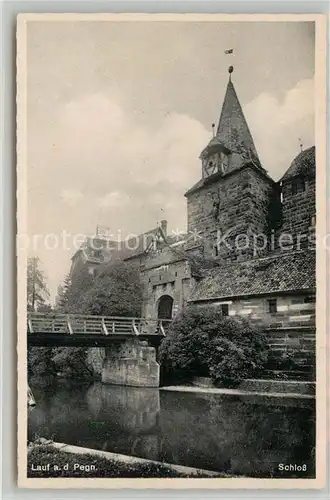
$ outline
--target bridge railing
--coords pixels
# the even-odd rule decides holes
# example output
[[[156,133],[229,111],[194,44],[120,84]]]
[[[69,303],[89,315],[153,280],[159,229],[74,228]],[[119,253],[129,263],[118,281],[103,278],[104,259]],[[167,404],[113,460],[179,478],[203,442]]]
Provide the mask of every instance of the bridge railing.
[[[78,335],[88,335],[92,334],[101,335],[125,335],[129,336],[134,335],[160,335],[164,336],[172,320],[162,320],[149,318],[119,317],[88,315],[53,313],[45,313],[29,312],[27,318],[27,328],[28,334],[39,333],[44,333]]]

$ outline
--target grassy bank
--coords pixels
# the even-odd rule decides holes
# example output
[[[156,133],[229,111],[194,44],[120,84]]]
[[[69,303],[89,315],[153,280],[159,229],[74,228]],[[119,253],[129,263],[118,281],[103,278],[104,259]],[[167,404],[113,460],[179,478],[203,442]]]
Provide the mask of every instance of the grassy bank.
[[[90,454],[85,455],[68,453],[54,449],[50,446],[37,446],[28,451],[28,471],[27,476],[31,478],[64,477],[71,477],[84,478],[88,477],[101,478],[180,478],[199,477],[197,478],[209,477],[204,475],[192,475],[181,473],[164,466],[152,463],[148,464],[129,464],[107,459]]]

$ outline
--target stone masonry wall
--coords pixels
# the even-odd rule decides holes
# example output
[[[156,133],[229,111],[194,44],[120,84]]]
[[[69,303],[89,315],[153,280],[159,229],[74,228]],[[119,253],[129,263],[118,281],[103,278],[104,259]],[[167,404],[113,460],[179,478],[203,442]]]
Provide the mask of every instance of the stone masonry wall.
[[[177,260],[181,258],[168,247],[164,247],[160,252],[151,254],[145,258],[143,269],[141,273],[145,292],[143,311],[142,316],[156,318],[158,310],[158,301],[162,296],[167,295],[173,298],[173,316],[183,308],[191,292],[193,279],[191,277],[190,267],[188,263],[185,259]]]
[[[282,204],[282,226],[280,231],[283,232],[289,233],[295,236],[299,234],[308,236],[310,233],[312,222],[312,217],[315,217],[316,212],[315,205],[315,179],[312,179],[305,182],[305,190],[303,191],[300,186],[296,194],[292,194],[292,182],[284,182],[282,188],[282,195],[283,199]]]
[[[223,235],[227,233],[226,240],[232,248],[228,248],[222,243],[218,251],[218,257],[228,260],[245,260],[253,254],[252,241],[247,250],[233,247],[235,239],[238,235],[244,235],[239,240],[239,246],[243,246],[245,236],[267,232],[267,217],[270,199],[273,187],[272,181],[266,179],[253,168],[248,167],[232,175],[221,178],[197,191],[187,195],[188,203],[188,232],[196,231],[203,238],[205,257],[214,257],[216,253],[215,247],[217,243],[218,231]],[[219,199],[219,214],[214,216],[213,201]]]
[[[242,316],[257,324],[264,324],[271,328],[296,327],[315,326],[315,296],[312,294],[307,294],[295,295],[271,296],[267,297],[254,297],[245,299],[229,300],[220,301],[206,304],[209,306],[220,307],[224,303],[228,303],[229,312],[229,316]],[[277,312],[270,313],[269,310],[270,305],[268,301],[272,299],[277,299]]]
[[[122,341],[116,345],[112,343],[111,347],[105,349],[105,357],[102,372],[102,382],[108,384],[139,387],[159,387],[159,365],[156,360],[156,351],[154,347],[149,347],[147,342],[141,342],[135,339],[131,340]]]

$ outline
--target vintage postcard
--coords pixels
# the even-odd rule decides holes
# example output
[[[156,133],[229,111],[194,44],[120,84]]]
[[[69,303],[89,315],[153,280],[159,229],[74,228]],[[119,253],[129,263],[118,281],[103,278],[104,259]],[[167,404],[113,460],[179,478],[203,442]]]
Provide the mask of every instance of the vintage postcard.
[[[19,487],[39,488],[321,488],[325,483],[326,408],[325,377],[326,293],[325,257],[327,248],[325,199],[326,171],[326,17],[319,15],[135,15],[21,14],[17,22],[18,374],[18,453]]]

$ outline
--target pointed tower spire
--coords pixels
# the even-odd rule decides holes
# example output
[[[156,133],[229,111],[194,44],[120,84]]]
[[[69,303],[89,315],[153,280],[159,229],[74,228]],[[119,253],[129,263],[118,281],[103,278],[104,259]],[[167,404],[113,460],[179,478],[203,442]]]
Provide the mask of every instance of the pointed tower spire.
[[[260,162],[255,145],[241,106],[231,77],[234,69],[231,65],[228,70],[229,74],[229,79],[225,95],[217,130],[216,137],[234,154],[240,154],[245,161],[248,159],[252,159],[260,165]]]

